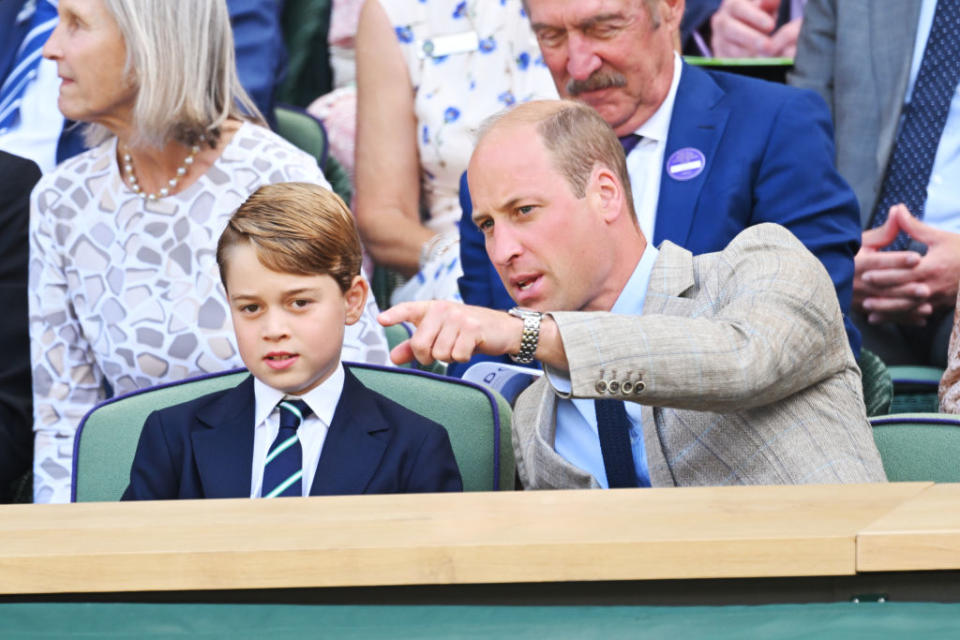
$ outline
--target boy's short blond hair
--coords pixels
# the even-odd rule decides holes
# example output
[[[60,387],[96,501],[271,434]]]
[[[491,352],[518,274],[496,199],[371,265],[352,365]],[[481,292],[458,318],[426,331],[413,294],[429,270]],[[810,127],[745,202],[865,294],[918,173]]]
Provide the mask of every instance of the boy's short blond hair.
[[[253,245],[261,264],[274,271],[299,275],[331,275],[344,293],[349,289],[354,279],[361,272],[362,252],[356,225],[353,216],[341,198],[326,188],[311,183],[289,182],[262,186],[245,201],[232,216],[218,242],[216,256],[221,278],[226,289],[227,249],[248,242]]]

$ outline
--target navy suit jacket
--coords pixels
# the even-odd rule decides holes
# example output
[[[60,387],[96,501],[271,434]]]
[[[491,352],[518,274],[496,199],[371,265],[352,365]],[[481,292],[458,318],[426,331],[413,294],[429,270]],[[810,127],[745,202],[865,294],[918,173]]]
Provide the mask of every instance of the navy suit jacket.
[[[33,443],[33,422],[27,292],[29,251],[28,232],[30,192],[42,174],[34,162],[0,151],[0,243],[0,307],[4,312],[0,322],[0,351],[4,356],[0,363],[0,501],[7,485],[29,469],[32,461]]]
[[[339,495],[373,493],[412,493],[462,490],[462,481],[445,428],[366,388],[348,369],[344,386],[321,453],[309,495]],[[131,471],[131,481],[122,500],[250,497],[251,488],[255,403],[252,376],[234,387],[151,413],[144,426]]]
[[[703,173],[688,181],[677,181],[662,171],[653,242],[656,247],[666,239],[696,254],[720,251],[744,228],[763,222],[772,222],[787,227],[823,264],[835,285],[853,355],[859,356],[860,336],[849,317],[854,269],[853,258],[860,245],[859,209],[854,193],[835,168],[833,130],[827,107],[818,94],[733,74],[705,70],[684,64],[672,115],[664,157],[665,164],[675,151],[690,147],[700,150],[707,160]],[[483,237],[471,220],[472,209],[464,178],[461,183],[461,258],[464,274],[458,283],[465,303],[503,309],[514,306],[486,254]]]

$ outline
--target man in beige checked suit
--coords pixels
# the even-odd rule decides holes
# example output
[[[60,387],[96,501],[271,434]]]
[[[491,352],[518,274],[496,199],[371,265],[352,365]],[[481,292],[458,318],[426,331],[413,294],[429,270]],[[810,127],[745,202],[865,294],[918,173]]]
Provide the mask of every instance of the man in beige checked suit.
[[[696,256],[667,241],[658,249],[648,245],[636,222],[622,149],[610,127],[590,108],[573,102],[543,101],[518,106],[484,128],[468,170],[475,222],[485,235],[487,252],[519,308],[510,313],[438,301],[405,303],[382,313],[384,325],[408,320],[418,326],[412,338],[394,349],[394,361],[466,360],[475,352],[537,358],[547,373],[518,398],[513,417],[513,442],[521,481],[526,488],[873,482],[886,479],[863,405],[860,375],[846,338],[832,281],[818,260],[784,228],[767,223],[744,230],[721,252]],[[594,404],[593,399],[624,401]]]

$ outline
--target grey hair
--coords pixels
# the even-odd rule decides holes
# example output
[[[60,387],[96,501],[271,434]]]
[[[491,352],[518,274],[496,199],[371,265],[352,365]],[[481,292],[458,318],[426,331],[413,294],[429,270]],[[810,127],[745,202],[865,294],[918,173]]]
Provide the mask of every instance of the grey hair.
[[[104,0],[104,5],[114,18],[124,39],[126,50],[125,74],[138,90],[133,110],[133,135],[130,141],[131,146],[162,147],[172,140],[189,145],[198,144],[202,137],[211,147],[216,146],[224,123],[230,118],[251,120],[265,126],[263,117],[240,83],[236,68],[233,36],[225,0]],[[113,135],[102,125],[90,124],[85,132],[86,142],[93,147]]]
[[[659,6],[660,0],[644,0],[649,14],[651,18],[652,25],[654,29],[659,28],[661,21]],[[523,9],[529,20],[530,13],[529,6],[529,0],[521,0]]]

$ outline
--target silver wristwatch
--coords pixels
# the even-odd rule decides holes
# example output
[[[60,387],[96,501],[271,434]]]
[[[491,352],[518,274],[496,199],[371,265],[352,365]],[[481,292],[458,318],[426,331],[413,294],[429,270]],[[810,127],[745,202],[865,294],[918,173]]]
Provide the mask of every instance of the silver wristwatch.
[[[541,320],[543,315],[541,312],[523,309],[519,307],[513,307],[507,312],[513,316],[523,320],[523,327],[521,337],[521,343],[519,352],[515,355],[509,354],[511,359],[519,364],[528,364],[533,362],[539,339],[540,333]]]

